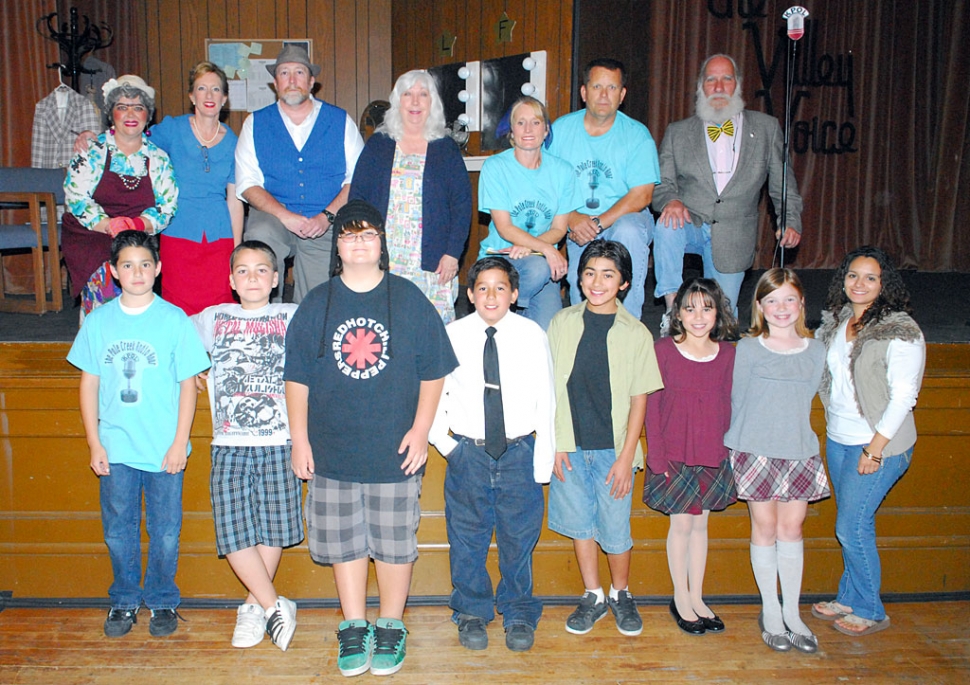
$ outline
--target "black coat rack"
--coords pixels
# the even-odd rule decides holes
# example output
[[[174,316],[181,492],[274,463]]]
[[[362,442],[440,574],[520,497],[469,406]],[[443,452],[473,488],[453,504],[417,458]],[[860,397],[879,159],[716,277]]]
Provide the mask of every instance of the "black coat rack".
[[[92,24],[87,16],[83,16],[83,29],[79,31],[79,17],[77,8],[73,6],[70,10],[70,20],[60,25],[59,30],[57,24],[57,11],[42,17],[36,23],[37,31],[43,36],[48,37],[59,44],[62,54],[66,55],[65,61],[47,65],[48,68],[57,68],[64,74],[70,76],[72,88],[77,92],[79,85],[79,74],[92,74],[96,72],[83,67],[83,62],[86,55],[95,50],[107,47],[113,42],[113,33],[109,26],[103,22],[99,24]]]

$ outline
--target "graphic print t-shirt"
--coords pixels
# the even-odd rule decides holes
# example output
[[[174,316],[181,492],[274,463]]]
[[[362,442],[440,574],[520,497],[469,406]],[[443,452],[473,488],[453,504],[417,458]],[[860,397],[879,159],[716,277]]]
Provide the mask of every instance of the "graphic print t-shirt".
[[[257,310],[245,310],[238,304],[221,304],[206,309],[192,318],[204,345],[212,359],[209,387],[214,445],[284,445],[290,437],[285,402],[283,373],[284,367],[286,329],[298,305],[292,304],[269,304]]]
[[[572,203],[580,213],[595,217],[607,211],[633,187],[660,183],[659,161],[655,142],[646,126],[618,111],[613,125],[607,133],[600,136],[587,135],[584,125],[585,109],[558,118],[553,125],[554,136],[549,152],[568,161],[573,169],[575,179],[575,195]]]
[[[289,327],[286,340],[285,379],[309,387],[308,430],[316,473],[335,480],[370,483],[403,481],[408,478],[400,467],[404,457],[396,452],[415,418],[421,381],[441,379],[458,365],[439,315],[421,291],[409,281],[386,273],[381,282],[369,292],[357,293],[346,287],[338,276],[312,290],[302,302]]]
[[[136,314],[125,313],[118,297],[86,316],[67,358],[70,363],[83,371],[99,377],[99,437],[111,464],[119,463],[144,471],[159,472],[165,454],[175,438],[181,382],[210,367],[208,357],[191,322],[182,310],[156,296],[148,307]]]

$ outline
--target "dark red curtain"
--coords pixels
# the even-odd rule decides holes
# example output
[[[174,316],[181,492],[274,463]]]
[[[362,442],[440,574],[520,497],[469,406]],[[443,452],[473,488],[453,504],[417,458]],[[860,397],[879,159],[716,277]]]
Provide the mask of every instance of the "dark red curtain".
[[[970,236],[957,225],[970,208],[970,168],[968,124],[970,113],[970,9],[966,0],[871,0],[864,2],[827,1],[803,2],[810,13],[806,34],[796,45],[792,151],[793,166],[805,203],[803,240],[794,265],[804,268],[835,268],[847,251],[863,243],[876,244],[890,252],[903,267],[934,271],[970,271]],[[659,142],[667,124],[692,114],[698,68],[707,55],[723,51],[736,57],[744,73],[743,91],[748,107],[784,118],[785,70],[788,43],[782,14],[792,3],[773,0],[653,0],[642,17],[649,40],[644,43],[652,88],[643,118]],[[757,265],[770,266],[773,245],[765,218]]]

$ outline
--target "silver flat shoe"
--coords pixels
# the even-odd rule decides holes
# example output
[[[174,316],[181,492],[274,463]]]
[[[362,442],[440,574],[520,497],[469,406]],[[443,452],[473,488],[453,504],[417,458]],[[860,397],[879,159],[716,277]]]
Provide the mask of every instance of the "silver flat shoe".
[[[818,649],[818,638],[813,634],[807,636],[801,634],[788,631],[787,636],[792,646],[796,649],[804,653],[816,653]]]
[[[782,652],[786,652],[791,650],[793,646],[792,642],[789,638],[790,633],[787,632],[778,634],[773,634],[766,631],[763,624],[763,614],[759,613],[758,623],[762,638],[765,644],[774,651]]]

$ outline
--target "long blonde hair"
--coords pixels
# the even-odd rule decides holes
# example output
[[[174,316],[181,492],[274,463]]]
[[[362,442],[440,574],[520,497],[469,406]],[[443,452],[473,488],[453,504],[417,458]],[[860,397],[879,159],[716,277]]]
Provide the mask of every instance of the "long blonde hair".
[[[800,279],[794,271],[788,268],[776,268],[768,269],[760,278],[756,285],[751,310],[751,319],[750,328],[746,335],[750,337],[769,337],[769,329],[763,313],[757,306],[768,295],[786,284],[790,285],[798,294],[802,303],[802,307],[795,325],[795,330],[798,336],[804,338],[813,337],[812,331],[806,326],[805,301],[804,288]]]

